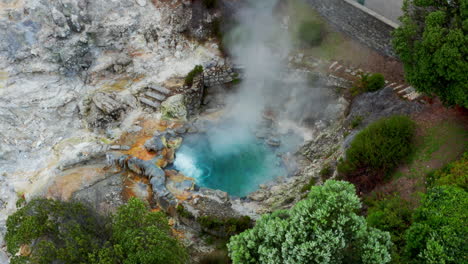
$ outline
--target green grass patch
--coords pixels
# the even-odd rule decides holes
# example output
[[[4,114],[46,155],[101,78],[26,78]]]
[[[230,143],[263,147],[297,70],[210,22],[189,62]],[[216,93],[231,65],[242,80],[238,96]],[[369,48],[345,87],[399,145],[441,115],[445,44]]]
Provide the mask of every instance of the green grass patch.
[[[344,36],[338,32],[334,32],[328,25],[326,21],[319,15],[317,11],[308,4],[300,0],[289,0],[288,2],[290,22],[290,30],[294,43],[302,47],[301,52],[307,55],[320,55],[322,58],[330,60],[336,56],[336,52],[338,48],[344,41]],[[305,41],[313,45],[302,45]]]
[[[403,172],[393,175],[393,178],[403,177],[414,178],[424,178],[427,174],[456,159],[468,149],[468,133],[462,125],[452,121],[445,121],[440,123],[436,124],[424,131],[422,135],[416,138],[412,153],[406,160],[407,169]]]

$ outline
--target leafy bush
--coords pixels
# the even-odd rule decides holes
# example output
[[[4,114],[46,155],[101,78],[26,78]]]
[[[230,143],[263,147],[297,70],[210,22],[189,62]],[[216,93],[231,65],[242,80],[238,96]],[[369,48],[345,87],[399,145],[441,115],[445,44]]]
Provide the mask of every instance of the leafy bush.
[[[437,95],[445,103],[449,105],[458,105],[468,108],[468,74],[468,63],[467,59],[468,53],[466,36],[468,27],[468,14],[466,1],[407,0],[403,8],[404,14],[400,19],[403,24],[394,31],[393,46],[403,63],[405,72],[405,79],[419,91],[431,95]]]
[[[468,189],[468,152],[465,152],[463,156],[460,160],[455,161],[434,172],[430,173],[427,177],[427,183],[428,187],[440,186],[441,185],[455,185],[462,188],[466,190]]]
[[[310,22],[305,22],[300,25],[298,30],[298,34],[299,38],[303,43],[311,46],[315,46],[320,45],[324,37],[324,27],[321,23],[313,22],[308,21]]]
[[[366,169],[376,171],[388,172],[394,168],[398,163],[411,152],[411,143],[415,126],[413,121],[407,117],[403,116],[393,116],[388,118],[384,118],[373,123],[356,135],[350,146],[346,151],[346,160],[340,162],[338,166],[339,172],[346,174],[352,173],[359,169]]]
[[[192,86],[194,77],[198,75],[203,73],[203,66],[199,65],[196,65],[187,75],[185,78],[185,85],[188,86]]]
[[[366,91],[369,92],[373,92],[382,89],[385,85],[385,79],[383,75],[379,73],[375,73],[367,77],[366,84]]]
[[[381,230],[389,232],[394,246],[392,257],[394,264],[401,257],[405,243],[404,236],[404,232],[408,229],[411,224],[412,214],[413,211],[409,202],[406,201],[397,196],[387,197],[382,200],[379,200],[372,203],[368,210],[367,221],[369,226],[377,228]]]
[[[261,217],[253,228],[231,238],[228,245],[229,253],[234,264],[239,263],[245,264],[252,263],[283,263],[287,264],[304,263],[341,263],[345,260],[349,263],[388,263],[390,259],[389,249],[391,245],[389,233],[367,226],[364,218],[355,214],[361,206],[353,185],[346,182],[329,180],[322,186],[313,186],[307,199],[301,201],[289,210],[281,210]]]
[[[91,263],[102,264],[125,263],[185,263],[187,259],[187,254],[185,250],[171,234],[166,218],[161,212],[151,212],[142,201],[135,199],[130,199],[128,203],[119,208],[116,214],[109,218],[100,216],[92,210],[79,203],[57,201],[45,199],[34,199],[9,217],[7,221],[7,232],[5,238],[8,250],[13,256],[11,263]],[[15,256],[20,247],[25,245],[30,247],[30,256]]]
[[[371,75],[366,73],[361,73],[360,78],[351,90],[352,95],[355,96],[365,92],[374,92],[381,89],[385,86],[385,79],[383,75],[379,73],[375,73]]]
[[[463,263],[468,259],[468,245],[465,240],[468,236],[468,226],[466,222],[468,211],[468,195],[466,191],[456,186],[440,186],[429,190],[423,198],[421,205],[415,212],[413,219],[413,223],[405,234],[406,245],[405,250],[407,257],[414,263],[444,263],[448,264]]]

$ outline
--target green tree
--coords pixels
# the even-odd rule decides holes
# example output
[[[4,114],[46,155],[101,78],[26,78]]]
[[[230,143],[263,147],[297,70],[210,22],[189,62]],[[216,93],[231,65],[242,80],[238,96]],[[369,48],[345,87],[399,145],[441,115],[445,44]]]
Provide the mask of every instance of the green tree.
[[[465,240],[468,236],[468,227],[467,223],[468,213],[468,195],[466,191],[461,188],[454,186],[441,186],[430,189],[423,198],[421,206],[415,211],[413,223],[409,229],[405,232],[406,244],[406,255],[415,263],[439,264],[464,263],[468,260],[468,245]]]
[[[108,230],[105,224],[107,220],[81,204],[72,202],[67,203],[43,198],[33,200],[21,208],[7,219],[7,232],[5,236],[8,252],[14,256],[10,263],[88,263],[88,253],[101,246],[108,238]],[[15,256],[22,245],[31,246],[31,253],[28,257]]]
[[[411,84],[419,91],[431,95],[437,95],[445,103],[449,105],[458,105],[468,108],[468,64],[468,0],[462,0],[442,1],[438,0],[405,0],[403,7],[404,15],[400,18],[402,25],[394,31],[393,45],[396,52],[404,63],[406,79]]]
[[[172,264],[185,263],[188,256],[184,247],[172,235],[165,216],[162,212],[151,212],[144,202],[135,198],[131,198],[128,203],[119,208],[116,214],[112,219],[112,236],[111,243],[96,253],[92,254],[93,262],[97,264],[108,263],[140,264],[144,263],[151,264],[163,264],[170,263]]]
[[[362,207],[360,201],[355,192],[355,187],[348,182],[328,180],[323,186],[316,186],[312,187],[307,199],[300,202],[289,210],[281,210],[261,217],[257,222],[254,228],[247,230],[236,236],[231,237],[228,247],[233,263],[272,263],[276,264],[299,263],[387,263],[391,260],[389,250],[391,246],[390,235],[372,227],[368,227],[364,218],[355,213]]]
[[[110,217],[103,217],[82,204],[74,202],[65,202],[40,198],[31,201],[7,218],[7,232],[5,236],[8,251],[13,255],[11,264],[28,263],[48,264],[53,263],[81,264],[85,263],[108,264],[148,264],[185,263],[187,259],[187,253],[180,243],[172,236],[165,216],[159,212],[151,212],[144,202],[134,198],[130,199],[128,203],[119,208],[116,214]],[[22,256],[15,256],[22,246],[30,247],[30,253]]]

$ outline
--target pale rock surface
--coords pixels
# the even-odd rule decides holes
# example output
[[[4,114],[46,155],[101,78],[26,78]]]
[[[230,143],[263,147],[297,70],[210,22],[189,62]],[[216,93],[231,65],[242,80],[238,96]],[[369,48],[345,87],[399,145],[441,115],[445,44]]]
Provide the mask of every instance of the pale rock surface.
[[[0,209],[0,231],[4,228],[4,218],[16,209],[14,205],[18,193],[24,192],[27,199],[44,193],[59,172],[58,167],[93,149],[99,149],[105,140],[106,134],[95,132],[87,121],[90,109],[94,107],[103,112],[112,112],[126,104],[124,114],[109,127],[114,137],[133,126],[133,122],[143,113],[134,96],[150,84],[160,84],[173,76],[183,76],[195,66],[217,58],[217,52],[198,43],[187,39],[181,34],[189,25],[192,14],[190,1],[173,1],[167,4],[158,1],[158,7],[148,0],[115,0],[111,1],[97,0],[0,0],[0,173],[3,178],[0,187],[1,204]],[[0,248],[2,248],[3,232],[0,233]],[[0,262],[4,263],[4,255],[0,254]]]
[[[187,117],[187,110],[185,105],[184,96],[185,95],[179,94],[172,96],[165,100],[161,105],[161,109],[160,109],[163,117],[166,118],[180,120],[185,121]]]

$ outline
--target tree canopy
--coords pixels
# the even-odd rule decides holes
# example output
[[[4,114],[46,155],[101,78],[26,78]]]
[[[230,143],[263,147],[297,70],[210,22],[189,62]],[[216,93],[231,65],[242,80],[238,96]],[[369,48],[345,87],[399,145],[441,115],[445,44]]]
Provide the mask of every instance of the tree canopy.
[[[404,15],[400,18],[402,25],[394,31],[393,47],[403,62],[407,81],[419,91],[431,95],[437,95],[445,103],[449,105],[458,105],[468,108],[468,64],[468,0],[453,0],[449,1],[431,0],[406,0],[403,7]]]
[[[440,186],[430,189],[424,197],[421,205],[415,212],[413,218],[413,223],[405,233],[406,241],[406,253],[409,258],[414,260],[415,263],[443,263],[447,264],[452,263],[464,263],[468,258],[468,245],[465,240],[468,236],[468,227],[466,223],[468,212],[468,193],[463,189],[453,185],[448,185],[444,186]]]
[[[364,218],[355,213],[361,208],[361,203],[355,192],[354,186],[348,182],[328,180],[323,186],[314,186],[306,199],[298,203],[289,210],[281,210],[261,217],[257,222],[254,228],[247,230],[236,236],[231,237],[228,247],[233,263],[279,263],[283,264],[292,263],[387,263],[391,260],[389,251],[391,244],[389,234],[368,226]]]
[[[126,204],[119,208],[116,214],[109,217],[103,217],[82,204],[74,202],[65,202],[41,198],[32,200],[8,218],[7,223],[7,232],[5,238],[8,250],[13,256],[11,263],[65,263],[70,264],[77,263],[122,264],[185,263],[187,259],[187,253],[180,243],[172,235],[165,216],[159,212],[151,212],[143,201],[133,198]],[[23,248],[21,256],[14,256],[20,249]]]

